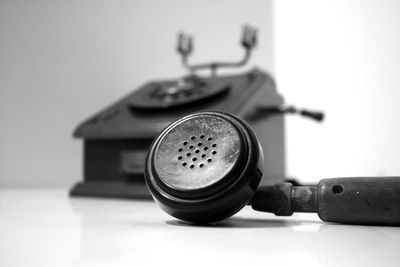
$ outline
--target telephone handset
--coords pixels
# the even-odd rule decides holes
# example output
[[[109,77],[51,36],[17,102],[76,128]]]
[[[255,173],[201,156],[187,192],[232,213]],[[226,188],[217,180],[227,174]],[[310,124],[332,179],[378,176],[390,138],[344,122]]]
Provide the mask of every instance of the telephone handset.
[[[224,112],[199,112],[181,118],[166,127],[155,140],[148,151],[145,168],[146,183],[153,197],[163,210],[176,218],[198,224],[214,223],[232,216],[249,202],[255,210],[269,212],[282,216],[289,216],[296,212],[316,212],[323,221],[352,224],[400,226],[400,177],[364,177],[323,179],[315,186],[294,186],[289,183],[281,182],[274,185],[258,186],[266,168],[264,164],[264,154],[258,139],[250,126],[238,116]]]

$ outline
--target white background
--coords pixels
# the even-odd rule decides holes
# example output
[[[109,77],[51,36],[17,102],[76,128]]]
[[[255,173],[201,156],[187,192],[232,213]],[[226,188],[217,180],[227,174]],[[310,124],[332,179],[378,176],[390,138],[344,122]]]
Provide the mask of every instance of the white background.
[[[274,1],[186,1],[182,0],[164,1],[130,1],[126,0],[108,1],[49,1],[0,0],[0,186],[69,186],[81,179],[82,160],[81,141],[72,139],[71,134],[77,124],[104,107],[149,80],[174,77],[184,74],[174,50],[176,31],[183,30],[193,34],[196,38],[194,61],[204,61],[212,59],[234,59],[240,57],[241,51],[238,42],[241,23],[247,22],[259,28],[260,44],[251,63],[275,74],[279,90],[286,97],[286,102],[300,106],[324,110],[328,116],[322,125],[296,117],[287,117],[287,172],[305,182],[313,182],[324,177],[366,175],[400,175],[399,157],[400,135],[398,124],[400,117],[399,95],[400,45],[400,1]]]
[[[310,107],[320,108],[326,111],[327,117],[323,125],[318,125],[295,118],[287,118],[287,135],[288,173],[313,182],[317,178],[325,177],[367,175],[400,175],[400,126],[400,1],[306,1],[275,1],[275,34],[276,76],[280,90],[286,97],[287,102]]]

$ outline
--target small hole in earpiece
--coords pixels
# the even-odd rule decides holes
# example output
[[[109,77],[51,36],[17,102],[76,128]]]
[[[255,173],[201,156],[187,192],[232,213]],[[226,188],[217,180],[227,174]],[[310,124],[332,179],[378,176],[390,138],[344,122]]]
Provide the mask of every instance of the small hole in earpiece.
[[[193,136],[192,135],[191,140],[195,140],[195,136]]]
[[[201,169],[204,165],[205,164],[200,164],[199,166]]]
[[[194,165],[190,165],[190,168],[194,168]]]
[[[214,144],[213,143],[212,147],[216,147],[218,145]]]
[[[179,147],[178,152],[182,152],[183,150],[184,149],[180,148]]]
[[[187,153],[186,156],[189,156],[187,157],[191,156],[191,153]]]
[[[208,150],[208,147],[204,147],[204,150]]]
[[[208,141],[211,141],[212,139],[212,137],[210,137],[209,136]]]
[[[178,160],[182,160],[182,156],[180,156],[179,155]]]
[[[199,153],[201,151],[197,149],[195,152],[195,153]]]
[[[187,164],[188,163],[184,162],[183,161],[182,166],[186,166]]]
[[[212,151],[212,153],[214,156],[217,152],[216,151]]]
[[[206,154],[202,154],[201,158],[202,156],[202,158],[206,157]]]
[[[194,157],[192,160],[195,161],[198,159]]]
[[[200,138],[203,139],[204,137],[204,135],[201,135]]]
[[[211,162],[213,160],[210,158],[206,161]]]
[[[195,146],[191,145],[190,144],[189,149],[193,149],[194,147]]]
[[[202,146],[202,143],[198,143],[198,146]]]
[[[332,187],[332,191],[333,193],[339,195],[337,194],[342,194],[344,192],[344,188],[343,185],[335,185]]]
[[[189,144],[185,141],[184,143],[183,141],[183,145],[187,146],[185,145]]]

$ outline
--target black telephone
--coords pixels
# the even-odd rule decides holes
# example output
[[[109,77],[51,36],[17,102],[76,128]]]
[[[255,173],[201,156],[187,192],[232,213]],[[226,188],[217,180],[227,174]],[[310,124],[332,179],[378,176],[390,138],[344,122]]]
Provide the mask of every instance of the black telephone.
[[[216,74],[219,68],[240,67],[247,63],[257,42],[257,33],[255,29],[249,26],[245,26],[242,33],[241,44],[245,51],[244,58],[236,62],[214,62],[203,64],[192,65],[187,62],[193,48],[193,39],[185,34],[179,34],[177,50],[181,56],[183,65],[188,69],[189,75],[176,79],[151,82],[141,87],[84,122],[74,131],[74,136],[84,139],[84,181],[77,184],[71,189],[71,195],[134,198],[151,198],[144,181],[144,164],[147,152],[153,140],[167,125],[186,114],[208,110],[227,112],[234,114],[246,120],[254,130],[258,137],[265,155],[265,171],[261,183],[274,183],[285,179],[284,116],[270,116],[277,113],[298,113],[322,121],[322,113],[311,112],[282,105],[284,101],[282,96],[277,93],[273,78],[268,74],[257,69],[237,75],[220,76]],[[195,73],[202,69],[210,69],[212,74],[208,76],[200,76]]]

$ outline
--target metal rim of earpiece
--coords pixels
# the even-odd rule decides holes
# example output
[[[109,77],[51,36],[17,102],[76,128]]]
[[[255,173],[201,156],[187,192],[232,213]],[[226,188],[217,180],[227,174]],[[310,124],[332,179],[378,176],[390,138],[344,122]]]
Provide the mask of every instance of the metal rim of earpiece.
[[[201,112],[186,116],[172,123],[164,129],[162,133],[154,140],[150,148],[146,159],[145,178],[148,187],[154,199],[164,211],[177,218],[196,223],[210,223],[224,219],[232,215],[246,205],[255,191],[260,181],[262,175],[263,155],[261,147],[252,129],[241,119],[231,114],[223,112]],[[235,126],[241,134],[245,148],[246,154],[241,161],[240,168],[236,169],[233,177],[228,182],[224,181],[210,190],[190,197],[181,194],[167,187],[159,180],[154,172],[154,156],[156,148],[165,133],[183,121],[196,116],[217,116],[222,119],[227,120]]]

